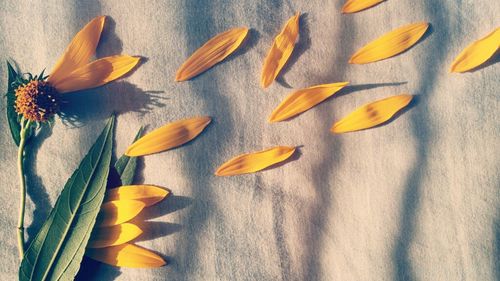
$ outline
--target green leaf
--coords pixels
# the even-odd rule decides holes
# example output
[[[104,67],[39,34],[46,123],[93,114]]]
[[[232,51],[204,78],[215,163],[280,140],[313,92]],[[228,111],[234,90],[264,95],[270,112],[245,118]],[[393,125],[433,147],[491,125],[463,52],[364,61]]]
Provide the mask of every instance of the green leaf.
[[[15,93],[15,89],[13,85],[15,81],[17,81],[19,76],[17,72],[16,72],[11,64],[7,60],[8,76],[8,86],[6,95],[7,99],[7,118],[12,136],[14,141],[17,146],[19,146],[20,138],[20,127],[19,116],[15,109],[15,99],[16,101]]]
[[[90,150],[66,184],[48,218],[26,252],[21,264],[19,275],[19,280],[73,280],[80,266],[81,261],[104,196],[111,159],[114,122],[114,117],[112,117],[103,131]]]
[[[116,162],[114,166],[116,170],[120,176],[122,186],[123,185],[128,185],[132,184],[136,173],[137,159],[137,157],[129,157],[125,155],[122,155]],[[141,126],[134,140],[134,142],[138,140],[141,137],[143,129]]]

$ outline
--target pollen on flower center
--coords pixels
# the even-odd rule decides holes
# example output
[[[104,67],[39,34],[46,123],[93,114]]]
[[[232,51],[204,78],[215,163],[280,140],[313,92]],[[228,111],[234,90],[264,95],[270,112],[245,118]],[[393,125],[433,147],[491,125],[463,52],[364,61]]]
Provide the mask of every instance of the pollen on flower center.
[[[32,80],[25,84],[19,86],[15,91],[16,100],[15,103],[15,108],[16,112],[23,115],[25,119],[33,121],[44,122],[57,113],[59,109],[58,98],[58,94],[55,88],[46,81],[40,80]]]

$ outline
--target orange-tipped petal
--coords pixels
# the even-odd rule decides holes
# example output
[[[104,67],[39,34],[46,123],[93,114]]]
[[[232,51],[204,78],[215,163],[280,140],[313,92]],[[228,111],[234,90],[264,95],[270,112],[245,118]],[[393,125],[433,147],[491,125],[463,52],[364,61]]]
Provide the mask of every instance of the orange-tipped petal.
[[[248,33],[248,28],[242,27],[240,28],[234,28],[215,36],[198,49],[181,65],[176,74],[175,81],[183,81],[188,80],[200,74],[220,62],[232,53],[239,47]]]
[[[497,52],[500,47],[500,27],[499,27],[485,37],[471,44],[458,55],[453,62],[451,68],[451,72],[464,72],[475,68],[486,62],[489,59]]]
[[[300,13],[298,13],[289,19],[281,32],[277,35],[269,52],[264,62],[261,79],[261,86],[266,89],[276,78],[283,67],[289,58],[294,48],[299,32],[299,23]]]
[[[336,83],[319,85],[299,90],[289,95],[272,113],[269,119],[269,122],[276,122],[286,120],[308,110],[333,95],[347,85],[349,82]]]
[[[141,201],[145,203],[146,207],[153,205],[160,201],[169,195],[170,191],[164,188],[159,187],[151,185],[131,185],[127,186],[123,186],[107,190],[104,201],[106,202],[110,201],[121,200],[134,200]]]
[[[163,126],[147,134],[135,142],[127,148],[125,155],[130,156],[141,156],[155,153],[168,150],[179,146],[190,141],[200,134],[211,121],[211,118],[204,116],[177,121]]]
[[[136,238],[142,234],[142,230],[137,226],[133,224],[129,223],[123,223],[123,224],[107,227],[98,227],[94,228],[89,241],[86,248],[101,248],[120,245],[128,242]]]
[[[214,175],[221,176],[228,176],[237,175],[256,172],[283,161],[287,159],[292,156],[296,149],[295,147],[281,146],[277,146],[263,151],[245,154],[236,157],[226,162],[217,169]]]
[[[383,123],[390,119],[400,110],[409,104],[413,97],[412,95],[404,94],[400,95],[394,96],[380,100],[364,105],[360,107],[333,125],[331,129],[332,133],[342,133],[356,131],[374,127]]]
[[[360,49],[353,55],[349,61],[352,64],[364,64],[381,60],[394,56],[403,52],[411,47],[419,41],[419,40],[425,33],[428,28],[429,24],[425,22],[418,22],[420,23],[415,23],[404,26],[387,33],[375,40],[369,43]]]
[[[62,79],[51,84],[61,93],[69,92],[98,87],[123,76],[135,67],[141,58],[124,55],[117,55],[99,59],[83,66],[79,68],[67,75]]]
[[[342,13],[354,13],[374,6],[384,1],[385,0],[347,0],[342,8]]]
[[[48,79],[48,81],[52,84],[56,83],[65,78],[69,74],[78,68],[87,64],[92,56],[94,56],[105,21],[105,16],[99,16],[90,21],[86,26],[77,33],[67,48],[64,54],[60,57]]]
[[[137,200],[116,200],[103,203],[100,211],[98,215],[96,223],[96,227],[111,226],[121,224],[128,221],[132,219],[140,213],[146,205],[145,203]]]
[[[124,244],[122,245],[103,248],[87,249],[86,256],[98,261],[114,266],[120,267],[141,268],[151,268],[160,267],[166,264],[165,260],[158,255],[148,250],[133,244]]]

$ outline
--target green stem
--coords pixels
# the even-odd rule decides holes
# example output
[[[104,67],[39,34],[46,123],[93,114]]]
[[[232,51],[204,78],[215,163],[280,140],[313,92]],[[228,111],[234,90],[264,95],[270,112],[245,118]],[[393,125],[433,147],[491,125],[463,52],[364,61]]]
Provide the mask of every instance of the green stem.
[[[26,121],[23,116],[21,120],[20,141],[18,149],[18,168],[20,184],[21,191],[20,204],[20,211],[17,229],[17,235],[19,256],[22,261],[24,254],[24,216],[25,212],[26,192],[26,186],[24,168],[24,153],[26,142],[27,137],[27,133],[30,128],[31,121],[27,120]]]

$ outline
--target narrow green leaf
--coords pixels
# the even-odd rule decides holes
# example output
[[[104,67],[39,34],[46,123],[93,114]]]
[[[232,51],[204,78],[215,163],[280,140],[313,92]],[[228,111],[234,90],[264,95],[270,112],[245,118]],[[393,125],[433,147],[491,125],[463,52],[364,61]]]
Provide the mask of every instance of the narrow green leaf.
[[[128,185],[132,184],[136,173],[137,159],[137,157],[129,157],[125,155],[122,155],[116,162],[114,166],[116,170],[120,176],[121,181],[121,185]],[[138,140],[141,136],[143,131],[143,127],[141,127],[138,132],[134,140],[134,142]]]
[[[12,136],[15,143],[18,147],[20,140],[20,127],[19,116],[15,110],[15,89],[12,84],[18,79],[18,73],[14,69],[12,65],[7,61],[8,75],[8,84],[6,96],[7,98],[7,118]]]
[[[81,261],[104,196],[111,159],[114,122],[114,117],[112,117],[103,131],[90,150],[66,184],[47,220],[27,250],[21,264],[19,275],[19,280],[73,280],[80,266]]]

